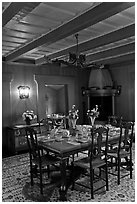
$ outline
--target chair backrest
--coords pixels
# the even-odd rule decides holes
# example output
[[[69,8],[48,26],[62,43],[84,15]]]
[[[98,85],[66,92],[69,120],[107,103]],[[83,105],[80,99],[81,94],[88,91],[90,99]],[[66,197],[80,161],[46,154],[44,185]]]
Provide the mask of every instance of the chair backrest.
[[[37,135],[36,131],[32,128],[28,127],[30,128],[26,128],[27,143],[28,143],[29,150],[30,156],[34,158],[39,157],[40,157],[40,153],[39,148],[37,141]]]
[[[133,139],[134,129],[134,122],[123,122],[121,126],[121,130],[120,133],[121,131],[120,142],[121,144],[122,133],[124,133],[124,136],[123,145],[124,143],[123,147],[126,148],[127,148],[128,145],[130,149],[132,146]],[[122,131],[123,130],[125,131]]]
[[[44,125],[47,130],[48,131],[50,131],[54,128],[54,124],[52,118],[45,118],[44,121]]]
[[[101,157],[102,155],[102,151],[103,149],[103,153],[106,157],[107,156],[108,142],[108,134],[109,128],[101,127],[97,128],[93,128],[91,131],[92,138],[91,153],[91,160],[96,157]]]
[[[122,116],[118,116],[112,115],[114,116],[108,116],[108,124],[110,124],[117,127],[121,126],[123,118]]]
[[[134,129],[134,122],[122,122],[121,126],[120,127],[120,136],[119,140],[118,153],[119,153],[121,149],[125,149],[127,151],[131,150],[132,146],[133,139]]]

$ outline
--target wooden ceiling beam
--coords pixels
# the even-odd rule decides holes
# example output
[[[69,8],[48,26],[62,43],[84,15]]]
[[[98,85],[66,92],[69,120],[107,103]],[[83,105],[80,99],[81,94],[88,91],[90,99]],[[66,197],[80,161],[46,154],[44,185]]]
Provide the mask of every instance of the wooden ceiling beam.
[[[35,60],[31,59],[21,58],[23,59],[19,59],[13,62],[17,63],[25,64],[34,65],[35,64]]]
[[[3,27],[16,15],[19,11],[25,7],[29,7],[32,6],[30,2],[13,2],[11,3],[10,3],[8,7],[3,11],[2,16],[2,27]],[[33,9],[41,3],[36,2],[38,3],[34,2],[36,3],[33,3]]]
[[[2,16],[2,27],[3,27],[17,14],[25,5],[25,3],[21,2],[12,3],[14,2],[10,3],[8,7],[3,11]]]
[[[135,5],[135,3],[133,2],[119,2],[121,3],[115,2],[104,2],[80,15],[74,18],[61,26],[60,26],[48,33],[34,40],[12,53],[7,56],[6,57],[6,61],[11,61],[17,58],[27,52],[34,49],[35,48],[44,44],[47,45],[51,44],[58,41],[79,31],[97,23],[118,13],[126,9]]]
[[[101,36],[84,42],[79,44],[79,51],[82,52],[89,50],[106,45],[112,43],[125,39],[131,37],[135,35],[135,24],[132,24],[128,26],[117,30]],[[58,57],[69,53],[70,52],[76,52],[76,46],[72,46],[72,47],[65,49],[55,53],[51,54],[47,56],[50,59],[54,59]],[[43,62],[45,61],[45,57],[43,57],[36,60],[36,64],[42,63],[43,60]]]
[[[135,43],[131,43],[121,46],[119,46],[114,48],[105,50],[103,51],[88,55],[86,58],[88,62],[89,61],[92,62],[97,61],[101,59],[106,58],[109,56],[109,57],[113,57],[119,55],[125,54],[131,52],[135,52]]]
[[[84,42],[79,44],[79,51],[82,52],[99,47],[106,45],[131,37],[135,35],[135,24],[131,24],[131,25],[125,27],[109,33],[101,36]],[[61,51],[62,53],[63,55],[69,53],[70,51],[75,52],[76,50],[76,46],[71,46],[73,47],[63,50],[54,54],[49,55],[50,58],[55,58],[59,56],[61,56]],[[58,56],[56,55],[59,54]]]
[[[111,64],[109,65],[122,62],[130,61],[134,61],[133,60],[135,61],[135,53],[133,51],[132,53],[128,53],[121,55],[119,55],[111,57],[108,56],[107,58],[103,59],[102,59],[95,61],[95,63],[100,64]]]

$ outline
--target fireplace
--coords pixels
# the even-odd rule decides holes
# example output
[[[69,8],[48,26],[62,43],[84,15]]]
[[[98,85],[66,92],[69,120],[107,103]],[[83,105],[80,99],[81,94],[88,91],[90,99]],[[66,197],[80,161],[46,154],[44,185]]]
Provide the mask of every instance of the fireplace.
[[[95,69],[91,70],[88,87],[87,89],[81,90],[83,91],[83,95],[86,95],[87,97],[88,106],[87,109],[91,109],[95,108],[95,105],[98,105],[100,114],[99,115],[98,120],[102,121],[106,121],[108,120],[108,116],[115,115],[115,96],[120,94],[120,92],[118,88],[114,86],[112,78],[108,68],[108,65],[107,67]]]
[[[112,89],[114,90],[102,90],[100,89],[95,91],[88,89],[89,90],[85,90],[85,93],[87,97],[88,107],[86,108],[91,109],[95,108],[95,105],[98,105],[99,110],[100,114],[99,115],[98,120],[105,121],[108,119],[108,116],[115,115],[115,102],[116,90]]]
[[[90,100],[89,109],[91,109],[95,108],[95,105],[98,105],[99,115],[97,119],[101,121],[105,121],[109,118],[107,117],[113,115],[112,110],[112,96],[100,96],[92,97],[91,95]]]

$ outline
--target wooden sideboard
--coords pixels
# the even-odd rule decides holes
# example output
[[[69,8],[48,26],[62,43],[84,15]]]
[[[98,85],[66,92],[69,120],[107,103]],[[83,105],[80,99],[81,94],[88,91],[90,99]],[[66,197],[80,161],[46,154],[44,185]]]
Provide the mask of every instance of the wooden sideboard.
[[[21,151],[28,150],[28,147],[26,138],[26,134],[25,129],[28,125],[14,125],[16,126],[7,127],[7,140],[6,138],[7,143],[8,155],[12,155],[16,154]],[[41,128],[43,125],[43,123],[37,123],[33,124],[29,125],[29,126],[29,127],[33,127],[37,132],[37,133],[41,133]]]
[[[6,138],[4,138],[5,143],[6,143],[4,147],[3,148],[3,154],[6,154],[6,156],[9,156],[17,154],[19,152],[24,151],[28,151],[28,146],[26,136],[25,128],[28,127],[33,127],[37,132],[39,137],[44,134],[46,134],[52,129],[48,128],[51,126],[45,122],[45,119],[44,121],[40,123],[36,123],[29,125],[18,125],[10,126],[6,128]],[[56,128],[61,125],[61,121],[62,119],[62,124],[65,129],[66,125],[66,118],[62,118],[58,117],[57,118],[54,117],[48,118],[47,123],[49,119],[52,124],[51,128],[54,128],[52,127],[56,126]]]

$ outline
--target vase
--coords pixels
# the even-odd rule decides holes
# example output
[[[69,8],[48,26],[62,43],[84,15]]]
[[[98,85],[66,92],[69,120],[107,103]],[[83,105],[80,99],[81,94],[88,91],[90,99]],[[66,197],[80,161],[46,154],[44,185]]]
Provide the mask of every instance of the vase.
[[[77,119],[69,119],[69,126],[74,129],[76,128],[76,125]]]
[[[95,122],[95,117],[90,116],[91,124],[93,127]]]
[[[26,125],[30,125],[31,124],[30,121],[31,121],[27,116],[25,120],[26,121]]]
[[[77,119],[69,119],[69,124],[70,134],[74,136],[76,133],[76,125]]]

